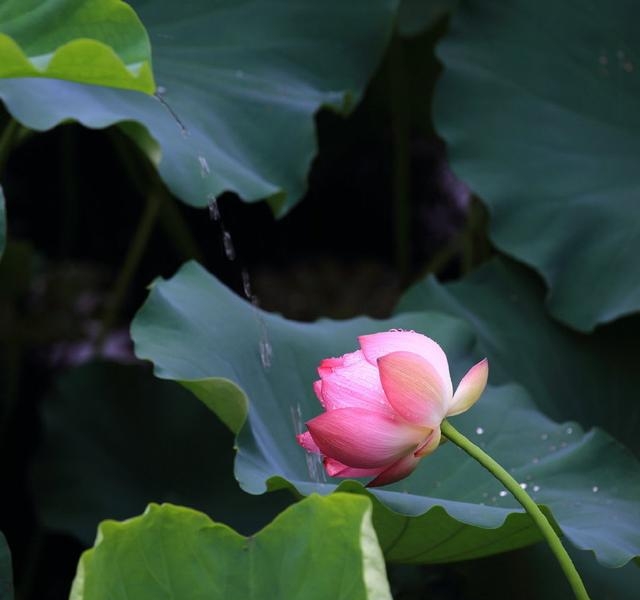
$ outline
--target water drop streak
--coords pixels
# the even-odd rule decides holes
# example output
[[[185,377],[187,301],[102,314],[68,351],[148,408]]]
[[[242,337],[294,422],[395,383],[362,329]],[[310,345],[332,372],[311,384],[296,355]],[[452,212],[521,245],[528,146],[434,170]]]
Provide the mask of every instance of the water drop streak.
[[[159,92],[156,92],[153,97],[156,98],[169,113],[178,126],[180,130],[183,137],[189,137],[189,132],[184,123],[173,109],[162,97]]]
[[[253,293],[251,287],[249,274],[246,268],[243,268],[241,274],[243,292],[246,298],[252,305],[254,309],[254,313],[259,329],[259,352],[262,365],[265,370],[271,368],[273,350],[268,335],[268,331],[266,322],[260,311],[258,299]]]

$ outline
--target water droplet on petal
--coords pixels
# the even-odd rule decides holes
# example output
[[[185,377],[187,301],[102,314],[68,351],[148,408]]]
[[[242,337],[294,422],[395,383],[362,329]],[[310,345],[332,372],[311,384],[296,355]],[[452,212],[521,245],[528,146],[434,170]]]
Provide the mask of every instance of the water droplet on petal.
[[[592,492],[595,493],[597,493],[599,491],[599,487],[596,485],[595,484],[592,488]]]

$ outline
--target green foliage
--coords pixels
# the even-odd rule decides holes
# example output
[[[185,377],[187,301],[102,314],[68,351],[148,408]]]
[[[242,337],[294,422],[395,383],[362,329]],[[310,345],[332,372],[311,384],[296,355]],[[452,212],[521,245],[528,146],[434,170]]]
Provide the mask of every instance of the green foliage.
[[[436,310],[465,320],[477,335],[477,353],[490,357],[491,380],[497,383],[515,381],[524,386],[541,409],[555,420],[577,419],[584,427],[599,426],[635,450],[640,451],[637,433],[640,422],[640,407],[635,397],[640,384],[640,373],[637,368],[637,340],[640,333],[640,320],[636,317],[602,328],[590,335],[576,333],[557,323],[547,314],[544,304],[544,290],[538,279],[528,270],[507,259],[495,259],[460,281],[441,286],[433,277],[414,286],[400,303],[399,311]]]
[[[637,311],[640,307],[640,279],[637,275],[637,257],[640,252],[640,230],[635,219],[640,182],[636,158],[640,153],[640,115],[636,109],[640,89],[640,52],[636,24],[640,18],[640,4],[632,0],[610,2],[606,0],[533,3],[529,1],[472,0],[462,4],[451,20],[451,29],[437,51],[445,66],[436,94],[436,127],[448,143],[454,171],[487,203],[491,216],[491,238],[500,249],[539,270],[549,287],[548,307],[554,316],[580,331],[592,331],[597,324]]]
[[[101,524],[95,546],[83,555],[71,593],[71,600],[147,600],[169,597],[187,600],[222,598],[233,600],[280,598],[306,600],[333,598],[355,600],[391,600],[384,563],[371,522],[371,505],[366,499],[346,494],[337,494],[327,498],[312,496],[288,509],[256,535],[246,538],[224,525],[213,522],[203,514],[189,509],[170,505],[150,505],[144,515],[122,522],[107,521]]]
[[[10,551],[4,535],[0,531],[0,600],[13,600],[13,585],[12,564]]]
[[[318,363],[323,358],[353,350],[357,335],[396,327],[421,331],[438,340],[448,353],[455,379],[478,357],[473,350],[475,336],[465,324],[440,313],[418,312],[403,314],[385,322],[362,318],[343,322],[322,321],[305,325],[261,312],[231,293],[195,263],[189,263],[170,281],[156,282],[148,299],[131,326],[138,356],[153,360],[158,376],[186,383],[215,376],[238,384],[249,399],[248,420],[237,436],[236,476],[245,490],[255,493],[290,485],[303,494],[333,492],[339,480],[325,481],[321,466],[313,462],[295,442],[295,434],[321,410],[310,386]],[[614,567],[627,563],[640,551],[640,524],[631,527],[629,508],[640,492],[640,472],[637,461],[609,436],[598,430],[584,434],[577,424],[558,425],[542,415],[534,406],[522,388],[510,385],[491,389],[472,411],[456,418],[456,426],[477,441],[534,493],[535,500],[549,508],[566,537],[579,547],[593,549],[600,562]],[[522,546],[538,540],[537,531],[515,502],[500,490],[491,476],[459,450],[448,444],[429,457],[409,479],[374,492],[374,522],[388,559],[405,562],[443,562],[481,556]],[[262,319],[273,351],[271,367],[265,369],[260,358]],[[367,494],[359,483],[346,482],[337,489]],[[238,402],[239,392],[214,399],[216,404]]]
[[[55,392],[43,403],[43,442],[36,457],[32,475],[39,517],[48,528],[70,534],[90,545],[98,522],[107,518],[123,519],[142,512],[149,501],[180,503],[202,510],[214,518],[249,534],[264,525],[286,506],[291,498],[283,493],[261,499],[242,492],[233,476],[233,436],[204,406],[178,385],[156,379],[149,371],[138,366],[98,363],[74,369],[58,379]]]
[[[314,114],[323,104],[346,111],[358,100],[390,34],[395,0],[362,0],[346,3],[336,0],[319,4],[314,0],[302,0],[294,5],[268,0],[232,3],[149,1],[133,2],[148,30],[153,44],[154,68],[160,95],[170,110],[155,99],[130,92],[44,79],[0,81],[0,96],[13,116],[29,128],[44,131],[72,117],[90,127],[103,127],[124,121],[135,121],[145,126],[160,148],[159,174],[180,199],[195,206],[206,206],[209,198],[229,189],[249,201],[270,197],[275,208],[285,210],[293,206],[305,190],[307,172],[316,150]]]
[[[490,236],[502,255],[457,282],[442,284],[432,277],[412,287],[391,319],[297,323],[259,310],[233,294],[193,262],[168,281],[157,281],[131,327],[138,356],[153,361],[158,380],[144,366],[94,363],[57,375],[52,394],[39,398],[52,367],[42,359],[49,306],[41,297],[52,265],[70,249],[52,252],[53,226],[34,235],[33,247],[7,237],[5,200],[0,187],[0,254],[3,337],[0,405],[3,453],[11,463],[27,438],[42,444],[8,469],[9,507],[25,499],[45,528],[90,542],[98,520],[138,515],[150,501],[190,505],[151,504],[142,517],[101,524],[95,546],[82,556],[71,600],[111,598],[391,598],[382,559],[408,564],[468,562],[448,568],[498,572],[524,561],[507,576],[522,597],[566,598],[566,585],[528,516],[492,477],[451,443],[442,446],[407,479],[381,489],[327,477],[319,460],[299,447],[294,438],[321,409],[311,387],[319,359],[354,350],[357,335],[393,328],[415,329],[439,340],[449,356],[454,382],[480,357],[489,356],[492,384],[474,409],[455,418],[454,425],[508,468],[563,534],[593,597],[632,598],[640,583],[640,463],[637,340],[640,335],[639,230],[637,226],[640,49],[635,32],[640,10],[632,0],[536,5],[530,0],[430,0],[278,1],[132,0],[133,8],[120,0],[5,0],[0,8],[0,100],[6,107],[0,162],[5,190],[21,190],[11,153],[31,135],[74,119],[91,129],[115,125],[138,146],[179,200],[201,208],[229,189],[248,201],[267,198],[276,214],[285,214],[302,196],[316,151],[315,116],[323,105],[343,114],[355,107],[395,30],[396,35],[373,85],[372,101],[358,115],[360,131],[388,141],[394,210],[396,256],[405,267],[417,245],[409,220],[409,197],[420,220],[423,187],[454,198],[456,184],[440,171],[441,152],[431,157],[431,92],[440,66],[432,55],[433,40],[445,32],[439,48],[443,74],[437,88],[435,127],[445,139],[455,172],[488,207]],[[454,221],[433,225],[449,243],[428,267],[434,271],[459,251],[463,274],[491,253],[480,213],[471,211],[466,229],[455,231]],[[140,195],[159,187],[152,170],[123,144],[119,133],[113,136]],[[39,545],[13,525],[9,531],[19,576],[36,568],[26,562]],[[0,600],[13,599],[11,553],[0,533]],[[86,313],[75,334],[92,336],[103,291],[82,299],[99,307]],[[211,259],[180,221],[186,255]],[[39,230],[16,201],[16,235]],[[331,119],[335,156],[344,157],[339,119]],[[248,539],[235,532],[253,533],[292,501],[292,492],[303,499]],[[70,201],[61,233],[62,238],[80,222]],[[66,193],[80,197],[74,176],[65,173]],[[22,429],[36,407],[43,422]],[[14,471],[29,472],[30,492]],[[165,205],[162,224],[176,217]],[[424,174],[414,167],[435,161]],[[435,201],[428,216],[439,220]],[[364,228],[371,215],[361,207]],[[60,303],[81,300],[70,293]]]
[[[132,8],[121,0],[58,0],[51,2],[36,0],[5,0],[0,8],[0,78],[33,77],[54,78],[152,93],[155,89],[151,67],[151,48],[146,31]],[[54,99],[48,96],[48,103]]]

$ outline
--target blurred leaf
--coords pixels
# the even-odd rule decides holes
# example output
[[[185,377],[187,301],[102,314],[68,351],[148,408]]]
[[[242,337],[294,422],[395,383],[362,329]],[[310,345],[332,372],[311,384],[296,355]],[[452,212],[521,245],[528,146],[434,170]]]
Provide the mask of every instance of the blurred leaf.
[[[391,600],[383,559],[371,521],[371,505],[366,499],[344,494],[337,494],[327,498],[312,496],[292,506],[261,531],[247,539],[225,525],[213,522],[202,513],[171,505],[150,505],[144,515],[122,522],[106,521],[101,524],[95,546],[82,556],[71,594],[71,600],[143,600],[169,596],[186,600],[208,598],[271,600],[275,598],[309,600],[330,598],[356,600]]]
[[[281,495],[259,499],[243,492],[233,477],[233,438],[223,425],[186,391],[174,384],[158,380],[144,368],[103,363],[89,365],[70,371],[59,379],[56,392],[43,404],[44,441],[36,458],[32,476],[39,515],[48,528],[69,533],[90,544],[98,522],[106,518],[126,518],[140,513],[149,502],[179,502],[205,511],[217,520],[223,520],[241,531],[249,533],[264,525],[288,503],[290,497]]]
[[[418,312],[400,315],[386,322],[362,318],[339,322],[324,320],[314,324],[297,323],[259,311],[230,292],[195,263],[189,263],[170,281],[157,281],[131,328],[138,356],[154,360],[157,376],[186,383],[213,377],[235,382],[249,398],[248,418],[237,438],[236,476],[245,490],[260,494],[268,488],[293,487],[305,495],[315,492],[326,494],[336,489],[338,480],[326,480],[320,466],[296,444],[295,434],[303,428],[303,422],[321,412],[311,386],[319,360],[355,349],[357,335],[396,327],[425,332],[441,343],[448,353],[456,381],[475,358],[470,352],[475,340],[469,328],[459,321],[438,313]],[[489,390],[474,410],[455,419],[461,430],[479,442],[533,492],[537,501],[548,506],[567,537],[579,547],[593,549],[601,562],[610,566],[623,565],[640,551],[640,513],[637,509],[640,490],[640,467],[625,449],[601,431],[583,432],[576,424],[556,425],[536,410],[521,387],[506,386]],[[523,546],[540,539],[530,520],[485,470],[450,443],[428,458],[410,478],[386,488],[366,491],[359,482],[345,482],[337,489],[370,495],[374,501],[374,522],[388,559],[403,562],[445,562],[482,556]],[[268,342],[272,350],[271,367],[261,365],[260,346]],[[216,404],[239,402],[241,391],[215,398]],[[260,337],[266,329],[269,339]]]
[[[415,36],[434,26],[440,20],[446,15],[452,12],[458,4],[458,0],[401,0],[398,8],[397,25],[398,32],[403,36]]]
[[[539,270],[549,288],[548,305],[553,315],[577,330],[590,331],[597,325],[636,311],[640,308],[640,281],[636,259],[640,252],[640,231],[636,219],[640,182],[636,158],[640,153],[640,113],[637,108],[640,91],[640,49],[636,25],[640,19],[640,4],[632,0],[532,4],[527,0],[505,3],[499,0],[469,0],[454,13],[449,33],[437,51],[445,66],[436,94],[435,124],[448,143],[454,171],[486,202],[491,214],[491,238],[500,249]]]
[[[5,0],[0,9],[0,78],[29,77],[46,77],[141,91],[151,94],[155,89],[151,67],[151,49],[146,31],[132,8],[121,0],[58,0],[53,3],[40,0]],[[40,99],[44,107],[54,99]]]
[[[532,272],[507,259],[497,259],[480,268],[461,281],[441,286],[433,277],[418,284],[406,294],[398,311],[437,310],[465,320],[477,335],[477,353],[490,359],[492,382],[498,383],[514,381],[524,386],[537,404],[547,415],[556,420],[576,419],[585,427],[600,426],[640,454],[640,445],[637,433],[640,426],[640,405],[637,401],[637,391],[640,387],[640,372],[637,367],[637,350],[640,333],[640,319],[633,318],[601,328],[591,335],[577,333],[557,323],[545,311],[543,286]]]
[[[10,551],[4,535],[0,531],[0,600],[13,600],[13,583],[12,564]]]
[[[142,94],[44,79],[34,80],[17,79],[0,81],[0,96],[13,116],[31,129],[44,130],[72,117],[86,126],[99,128],[123,121],[138,121],[158,143],[162,156],[158,168],[161,176],[175,195],[193,206],[206,206],[209,198],[229,189],[249,201],[270,197],[276,208],[287,209],[294,205],[305,190],[307,172],[316,150],[314,114],[324,104],[346,112],[358,99],[382,53],[390,33],[396,0],[358,0],[353,2],[302,0],[292,4],[266,0],[214,4],[206,0],[182,2],[139,0],[133,4],[147,26],[153,45],[155,74],[163,104]]]

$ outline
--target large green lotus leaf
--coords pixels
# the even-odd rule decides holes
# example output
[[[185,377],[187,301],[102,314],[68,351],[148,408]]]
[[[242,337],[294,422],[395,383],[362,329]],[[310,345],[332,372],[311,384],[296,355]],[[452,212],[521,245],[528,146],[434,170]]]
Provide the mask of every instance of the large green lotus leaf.
[[[0,80],[0,96],[13,116],[31,129],[44,130],[70,118],[92,127],[103,127],[123,121],[138,121],[159,144],[161,158],[158,169],[165,182],[178,197],[194,206],[206,206],[209,198],[230,189],[249,201],[270,197],[279,208],[291,207],[305,190],[307,171],[316,150],[314,114],[323,104],[346,110],[357,100],[380,57],[390,33],[396,0],[327,1],[303,0],[292,3],[264,0],[217,2],[202,0],[183,2],[139,0],[132,3],[148,29],[153,44],[154,70],[163,103],[142,94],[50,80]]]
[[[640,383],[640,371],[637,366],[640,319],[634,317],[599,329],[591,335],[577,333],[559,324],[550,317],[545,310],[543,285],[531,271],[507,259],[497,259],[458,282],[442,285],[432,278],[418,284],[406,294],[399,306],[399,311],[436,310],[464,319],[474,330],[477,336],[479,354],[489,356],[494,383],[516,381],[527,389],[536,403],[547,415],[556,420],[576,419],[585,427],[596,426],[603,428],[640,454],[640,441],[637,434],[640,423],[640,404],[637,400]]]
[[[471,351],[476,339],[466,325],[441,313],[415,312],[400,315],[386,322],[363,318],[340,322],[322,321],[312,324],[299,323],[261,312],[233,294],[195,263],[186,264],[170,281],[157,281],[131,327],[138,356],[153,360],[158,376],[190,384],[201,380],[200,396],[212,378],[236,383],[236,393],[219,394],[209,406],[236,405],[240,411],[248,398],[248,416],[237,437],[236,476],[244,489],[255,494],[289,485],[306,495],[317,492],[325,494],[335,490],[340,480],[326,478],[320,465],[296,445],[295,434],[304,428],[303,422],[321,412],[311,386],[319,360],[355,349],[357,335],[393,328],[413,329],[429,334],[447,350],[455,381],[476,358]],[[581,548],[592,548],[602,563],[618,567],[634,557],[640,548],[640,516],[636,506],[640,491],[640,470],[632,455],[599,429],[584,434],[576,423],[558,425],[539,413],[522,388],[511,385],[490,389],[472,411],[454,419],[461,430],[486,448],[532,491],[537,501],[548,506],[568,539]],[[450,443],[424,461],[411,477],[386,488],[368,491],[358,482],[344,482],[337,489],[370,495],[374,503],[374,520],[385,554],[391,560],[410,562],[444,562],[482,556],[519,547],[540,539],[529,519],[486,471]],[[261,359],[267,341],[272,351],[267,367]]]
[[[153,93],[155,89],[151,68],[151,47],[144,27],[131,7],[120,0],[59,0],[44,2],[40,0],[5,0],[0,7],[0,78],[29,77],[55,78]],[[54,99],[49,97],[41,104],[46,105]]]
[[[0,531],[0,600],[13,600],[13,585],[12,564],[10,551],[4,535]]]
[[[161,598],[178,598],[185,600],[223,598],[231,600],[271,600],[275,598],[307,600],[332,598],[348,600],[391,600],[384,562],[371,521],[371,504],[364,498],[346,494],[336,494],[329,497],[312,496],[290,507],[262,530],[247,539],[225,525],[211,521],[206,515],[186,508],[170,505],[150,505],[144,515],[122,522],[108,521],[101,523],[95,546],[82,555],[71,593],[71,600],[157,600]]]
[[[242,491],[233,477],[233,437],[225,426],[187,391],[176,384],[155,379],[149,369],[140,366],[97,363],[70,370],[58,379],[55,392],[43,402],[43,442],[35,458],[32,479],[39,517],[48,528],[72,534],[87,544],[91,544],[98,523],[105,518],[123,519],[141,513],[149,502],[174,502],[197,508],[245,533],[252,533],[270,521],[290,500],[290,494],[282,492],[274,497],[258,498]]]
[[[445,68],[435,96],[435,125],[447,141],[454,170],[487,203],[491,216],[491,237],[500,249],[539,270],[549,287],[548,306],[554,316],[580,331],[591,331],[596,325],[640,309],[640,280],[636,261],[640,251],[640,228],[636,227],[640,179],[636,158],[640,153],[640,113],[637,108],[640,91],[640,45],[636,25],[640,20],[640,3],[633,0],[583,2],[576,0],[532,4],[529,0],[468,0],[453,14],[450,32],[437,50]]]

